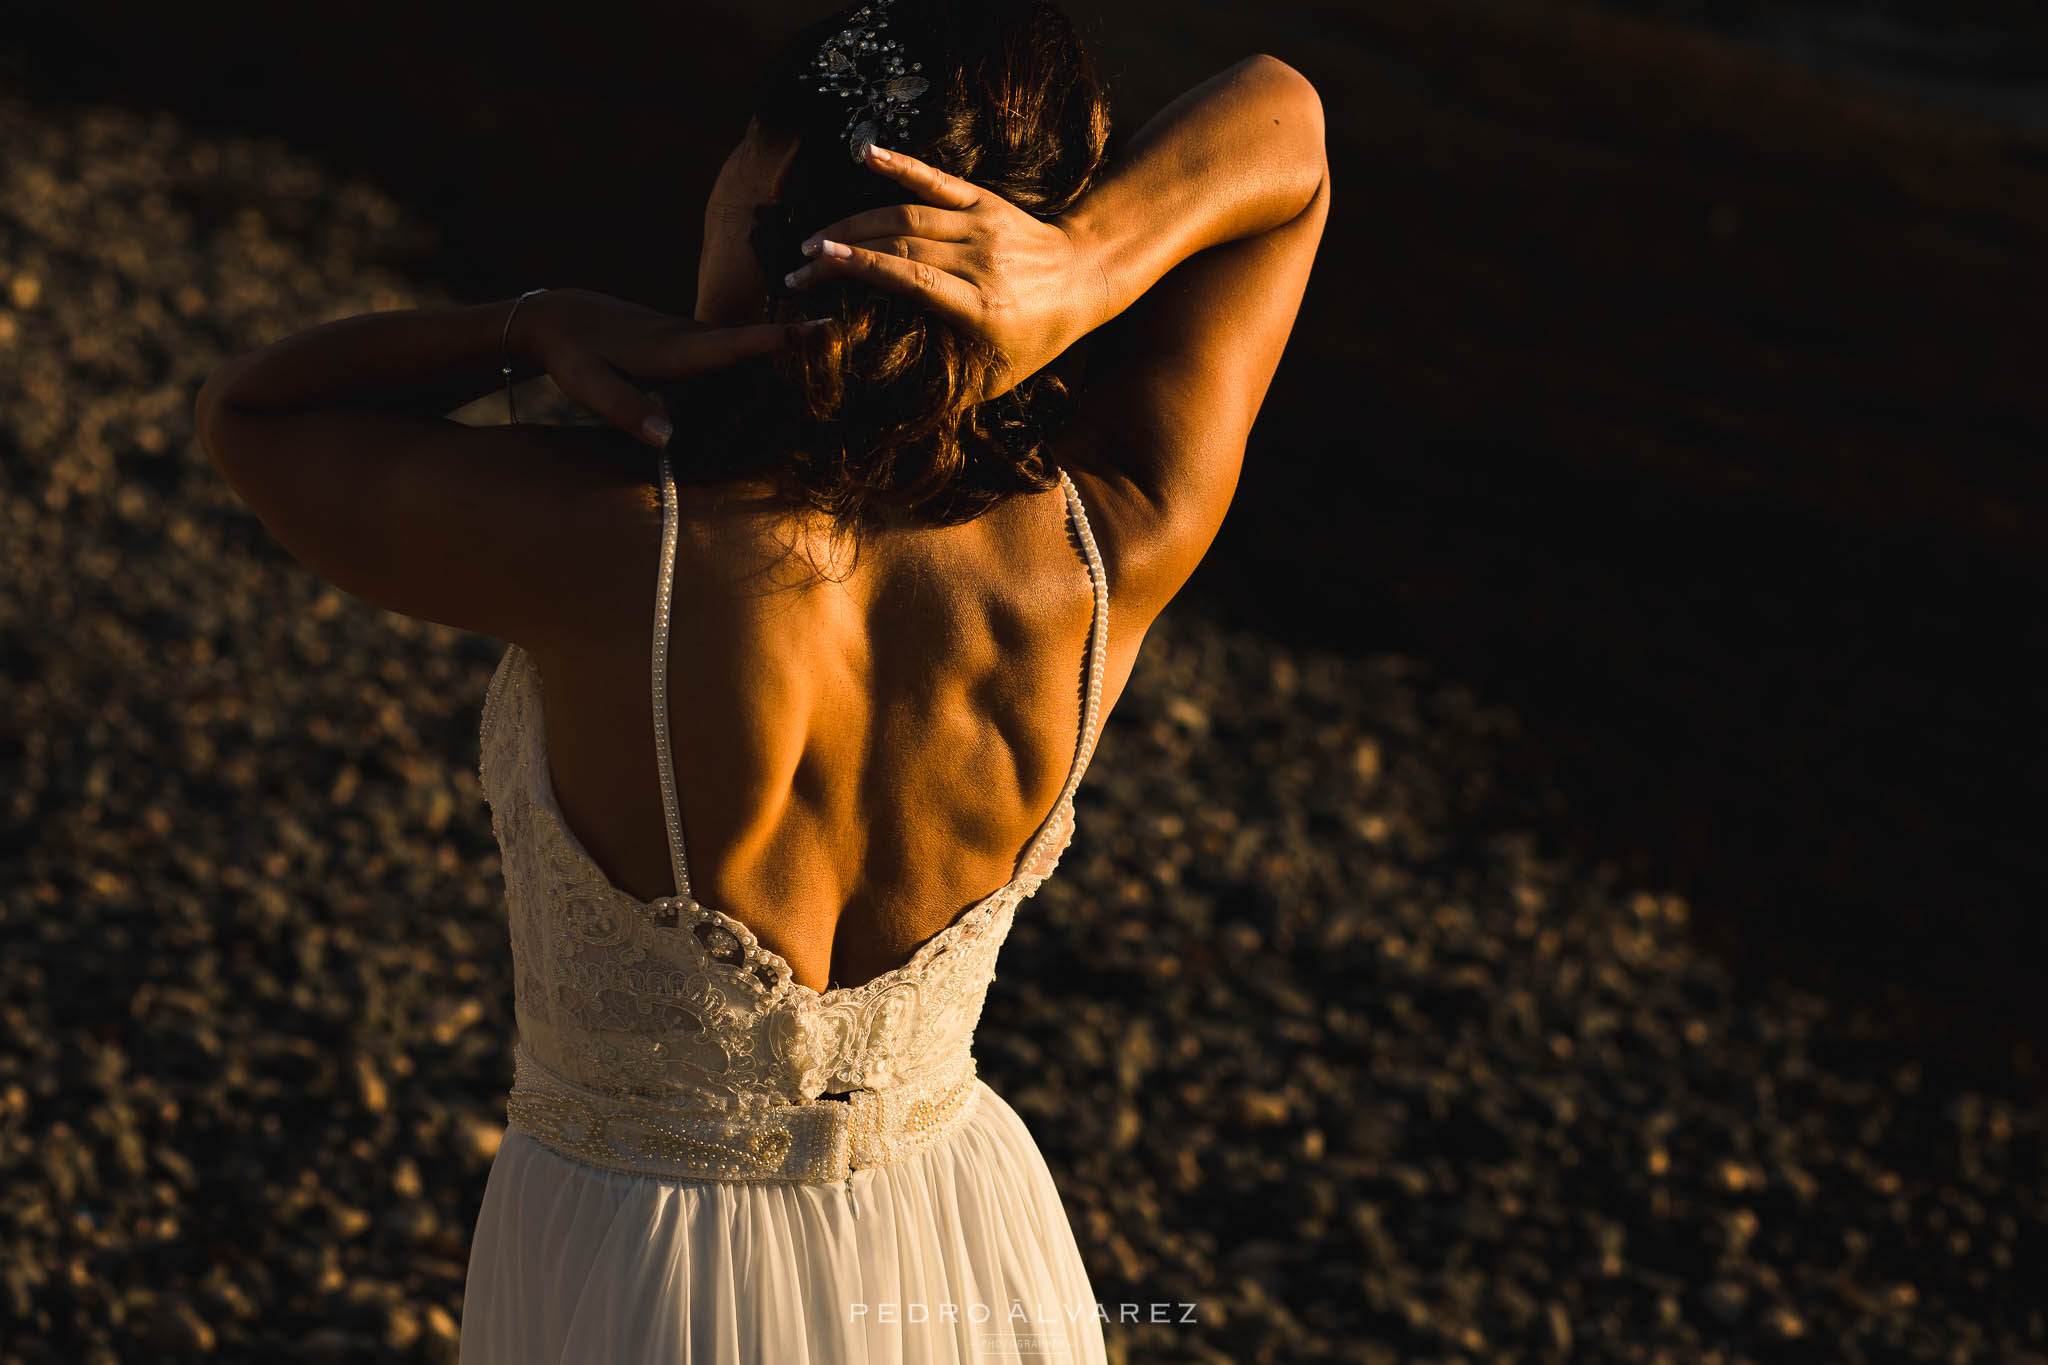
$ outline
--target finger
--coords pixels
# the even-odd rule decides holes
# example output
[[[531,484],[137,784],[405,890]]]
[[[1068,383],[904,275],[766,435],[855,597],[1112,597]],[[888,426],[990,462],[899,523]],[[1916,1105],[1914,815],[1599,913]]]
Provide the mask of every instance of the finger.
[[[890,292],[910,297],[948,320],[963,325],[971,323],[979,311],[980,293],[969,281],[929,261],[890,254],[863,247],[849,246],[846,257],[823,253],[784,280],[795,289],[833,278],[857,279]]]
[[[798,343],[797,324],[773,323],[724,328],[707,327],[692,323],[680,323],[665,327],[610,358],[620,371],[655,382],[668,382],[774,354]]]
[[[679,379],[708,370],[774,354],[792,344],[795,339],[788,324],[769,323],[723,328],[704,328],[686,332],[665,357],[663,379]]]
[[[976,254],[965,243],[928,241],[920,238],[900,236],[881,236],[862,241],[832,242],[835,250],[842,246],[861,249],[881,255],[929,264],[942,271],[963,278],[973,285]],[[831,275],[832,268],[847,258],[824,251],[821,244],[821,251],[808,263],[792,273],[793,287],[802,287]]]
[[[673,429],[662,407],[604,361],[583,358],[552,373],[556,383],[570,400],[654,449],[665,449]]]
[[[971,184],[903,152],[870,146],[864,165],[910,189],[928,203],[950,209],[971,209],[980,199],[981,191]]]
[[[802,244],[803,255],[815,256],[822,240],[859,243],[869,239],[896,236],[920,238],[933,241],[963,242],[971,239],[974,220],[963,212],[916,204],[897,204],[861,211],[838,220],[815,233]]]

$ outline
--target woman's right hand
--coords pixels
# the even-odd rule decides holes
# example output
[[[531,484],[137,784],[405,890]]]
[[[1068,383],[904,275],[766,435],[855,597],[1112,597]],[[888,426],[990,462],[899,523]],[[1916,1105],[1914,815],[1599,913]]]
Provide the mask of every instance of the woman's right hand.
[[[827,225],[803,244],[810,261],[789,276],[787,283],[797,289],[831,278],[852,278],[912,298],[955,325],[995,343],[1005,362],[980,401],[998,396],[1034,374],[1107,319],[1108,279],[1085,239],[1073,226],[1038,219],[998,195],[903,153],[871,149],[865,165],[917,194],[924,201],[865,210]]]

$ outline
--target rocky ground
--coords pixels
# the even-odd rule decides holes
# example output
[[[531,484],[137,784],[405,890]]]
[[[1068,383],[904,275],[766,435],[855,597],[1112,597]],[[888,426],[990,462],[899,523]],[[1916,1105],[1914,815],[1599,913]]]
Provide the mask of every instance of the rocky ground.
[[[1687,920],[1716,913],[1528,831],[1562,795],[1500,774],[1520,735],[1516,714],[1414,656],[1343,657],[1228,627],[1186,598],[1157,624],[1078,800],[1081,829],[1061,871],[1020,916],[980,1034],[983,1073],[1027,1117],[1060,1181],[1103,1303],[1194,1302],[1197,1324],[1113,1327],[1115,1357],[1133,1361],[2048,1361],[2048,1107],[1961,1086],[1915,1062],[1900,1021],[1851,1016],[1771,979],[1733,975],[1694,948]],[[510,969],[496,851],[475,777],[477,715],[499,643],[390,615],[329,590],[272,544],[195,447],[190,402],[209,369],[232,354],[339,314],[441,300],[405,269],[435,247],[432,229],[382,192],[269,140],[193,132],[171,116],[0,102],[0,1013],[0,1365],[185,1359],[452,1360],[465,1258],[510,1079]]]

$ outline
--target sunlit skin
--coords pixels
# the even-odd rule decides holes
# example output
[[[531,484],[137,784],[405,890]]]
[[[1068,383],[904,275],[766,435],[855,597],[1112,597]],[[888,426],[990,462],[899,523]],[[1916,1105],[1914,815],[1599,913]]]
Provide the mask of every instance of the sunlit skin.
[[[830,538],[727,487],[684,489],[670,644],[669,724],[694,896],[742,920],[811,988],[858,984],[884,971],[1012,876],[1017,855],[1053,806],[1076,749],[1093,589],[1059,490],[1013,499],[961,527],[892,526],[869,541],[844,582],[818,577],[790,547],[801,540],[829,571],[842,567]],[[1207,552],[1233,496],[1249,432],[1291,331],[1329,208],[1321,106],[1309,82],[1275,58],[1255,56],[1190,90],[1146,125],[1076,208],[1050,224],[902,154],[867,166],[903,186],[905,205],[815,226],[850,252],[814,254],[797,288],[846,274],[901,293],[997,343],[1011,360],[1010,383],[1073,356],[1097,327],[1078,409],[1051,452],[1082,494],[1111,591],[1104,711],[1123,691],[1145,631]],[[553,783],[568,824],[616,886],[643,900],[674,893],[650,722],[648,663],[662,517],[648,500],[646,450],[605,429],[462,429],[338,410],[365,401],[345,377],[381,362],[455,379],[466,357],[405,353],[423,335],[494,358],[509,301],[380,333],[373,319],[227,366],[200,400],[202,442],[286,548],[343,588],[396,609],[519,641],[542,669]],[[600,295],[537,295],[516,316],[512,348],[626,432],[657,409],[616,373],[661,354],[757,353],[784,342],[760,325],[767,287],[746,238],[756,204],[771,201],[797,143],[748,129],[708,196],[694,321],[671,322]],[[270,447],[310,450],[329,428],[457,451],[497,481],[486,524],[466,467],[402,501],[409,523],[379,526],[380,559],[331,532],[345,473],[310,475],[279,466]],[[465,542],[500,544],[550,539],[565,582],[473,572],[467,598],[457,591]],[[691,415],[676,412],[670,458],[688,460]]]

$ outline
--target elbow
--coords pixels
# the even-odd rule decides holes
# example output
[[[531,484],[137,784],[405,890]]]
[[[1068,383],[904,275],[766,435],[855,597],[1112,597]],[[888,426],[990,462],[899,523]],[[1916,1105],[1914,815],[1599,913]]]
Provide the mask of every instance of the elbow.
[[[1258,53],[1246,59],[1245,66],[1272,85],[1272,97],[1277,107],[1274,119],[1301,136],[1305,152],[1315,163],[1319,181],[1327,165],[1325,113],[1320,95],[1313,83],[1296,68],[1269,53]]]
[[[233,361],[217,366],[202,385],[193,402],[194,433],[202,448],[216,465],[221,464],[218,419],[227,408],[230,372],[234,367]]]
[[[1283,87],[1287,98],[1310,115],[1319,134],[1322,128],[1323,114],[1319,92],[1310,80],[1301,71],[1279,58],[1268,53],[1257,53],[1245,60],[1244,66],[1254,70],[1263,78]]]
[[[1320,95],[1309,79],[1289,64],[1269,54],[1260,53],[1246,59],[1245,66],[1270,83],[1274,122],[1292,136],[1288,144],[1289,164],[1299,166],[1304,188],[1303,200],[1306,207],[1327,196],[1329,174],[1325,116]]]
[[[215,385],[218,376],[218,371],[202,385],[194,401],[192,412],[195,436],[202,449],[215,464],[220,464],[217,451],[215,419],[219,409],[219,397]]]

